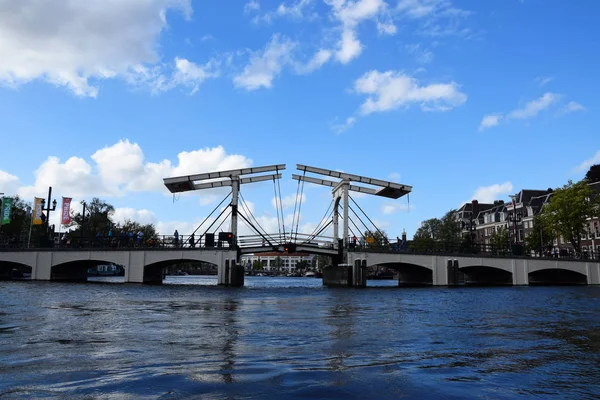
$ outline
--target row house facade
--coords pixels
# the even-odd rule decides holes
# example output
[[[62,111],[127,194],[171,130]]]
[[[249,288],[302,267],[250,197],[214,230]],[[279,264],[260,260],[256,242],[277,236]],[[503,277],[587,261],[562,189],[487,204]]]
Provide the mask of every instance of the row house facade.
[[[523,245],[526,238],[534,231],[533,220],[535,216],[541,212],[552,196],[552,189],[542,190],[533,190],[525,189],[512,196],[512,200],[506,203],[502,200],[498,200],[491,204],[479,204],[475,201],[466,204],[457,211],[457,219],[462,225],[464,234],[471,232],[476,243],[489,245],[495,232],[501,228],[508,229],[511,241]],[[600,217],[589,218],[582,240],[582,252],[600,254]],[[571,245],[561,236],[553,240],[554,249],[556,253],[564,251],[569,252],[573,250]],[[600,182],[589,185],[593,192],[600,195]]]

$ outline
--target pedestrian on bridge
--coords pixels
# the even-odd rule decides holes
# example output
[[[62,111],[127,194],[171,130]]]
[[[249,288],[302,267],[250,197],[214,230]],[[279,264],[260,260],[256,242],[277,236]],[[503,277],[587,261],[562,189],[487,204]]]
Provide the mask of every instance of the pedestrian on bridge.
[[[178,246],[179,238],[179,234],[177,230],[175,230],[174,235],[174,242],[176,249]]]

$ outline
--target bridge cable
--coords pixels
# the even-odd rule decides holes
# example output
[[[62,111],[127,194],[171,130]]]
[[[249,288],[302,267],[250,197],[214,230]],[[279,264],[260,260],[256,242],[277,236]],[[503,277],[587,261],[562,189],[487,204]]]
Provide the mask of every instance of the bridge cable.
[[[294,221],[295,223],[296,212],[298,201],[298,196],[300,189],[301,180],[299,179],[298,181],[297,190],[295,198],[294,210],[293,212],[292,225],[290,235],[290,239],[291,241],[293,237]]]
[[[239,214],[249,226],[250,228],[255,230],[260,236],[272,246],[273,244],[270,240],[261,233],[242,213],[239,213]]]
[[[279,204],[281,211],[281,220],[283,231],[283,237],[285,243],[286,237],[285,224],[285,220],[283,210],[282,200],[280,184],[280,180],[278,178],[277,183],[279,200]]]
[[[321,225],[328,222],[327,221],[331,222],[330,223],[334,222],[332,220],[332,216],[334,211],[332,207],[328,214],[323,217],[315,229],[311,234],[307,240],[310,241],[316,238],[321,231],[322,233]],[[330,202],[330,208],[332,204],[333,205],[334,201],[332,200],[331,204]]]
[[[274,196],[277,215],[278,225],[279,240],[281,243],[281,228],[280,217],[278,199],[277,187],[275,181],[275,177],[273,177],[274,192]],[[276,166],[276,173],[278,173],[278,169]],[[283,220],[283,215],[282,218]]]
[[[317,236],[330,225],[334,222],[332,220],[328,220],[330,221],[322,228],[321,227],[321,231],[320,229],[315,236]]]
[[[241,199],[242,201],[242,207],[244,211],[248,213],[249,216],[255,221],[257,226],[261,229],[262,229],[262,232],[258,229],[253,225],[253,224],[249,226],[257,232],[264,240],[265,236],[261,233],[263,233],[267,236],[273,241],[275,241],[272,236],[268,233],[266,231],[260,224],[253,214],[251,212],[245,200],[242,195]],[[268,241],[270,245],[272,245],[271,241]],[[246,217],[242,215],[243,219],[244,218]]]
[[[210,213],[202,222],[192,233],[193,236],[200,228],[210,217],[223,203],[232,192],[228,193],[223,199]]]
[[[274,240],[268,232],[261,226],[259,222],[251,211],[247,203],[243,197],[240,191],[240,197],[242,201],[241,205],[242,205],[243,210],[253,219],[257,226],[261,229],[263,233],[268,236],[273,240]],[[256,232],[259,233],[260,235],[260,232]]]
[[[205,236],[212,227],[220,218],[226,210],[230,209],[231,208],[227,207],[223,209],[219,215],[211,224],[203,234],[201,237]],[[218,226],[222,225],[222,223]]]
[[[298,210],[298,214],[296,224],[296,233],[294,241],[295,242],[297,241],[299,220],[301,213],[301,208],[303,196],[303,191],[305,182],[306,181],[302,180],[302,185],[300,193],[300,197]],[[306,171],[304,171],[304,176],[306,173]]]
[[[328,215],[330,209],[333,204],[333,198],[319,223],[315,228],[311,234],[309,235],[309,239],[302,243],[306,243],[316,237],[315,233],[319,228],[321,224],[325,221]]]
[[[369,228],[355,211],[355,210],[350,207],[350,209],[356,216],[360,222],[364,227],[367,233],[368,232],[372,232],[370,228]],[[355,226],[360,233],[360,235],[362,239],[366,244],[367,242],[367,237],[362,233],[363,231],[358,227],[354,221],[355,220],[351,220],[351,221]]]
[[[349,197],[355,205],[356,205],[369,221],[375,228],[379,234],[383,237],[387,245],[388,243],[389,245],[389,241],[388,239],[375,224],[362,209],[350,195]]]
[[[231,210],[229,210],[229,212],[225,218],[223,220],[217,227],[215,231],[219,231],[218,230],[223,224],[224,223],[225,223],[231,214]]]

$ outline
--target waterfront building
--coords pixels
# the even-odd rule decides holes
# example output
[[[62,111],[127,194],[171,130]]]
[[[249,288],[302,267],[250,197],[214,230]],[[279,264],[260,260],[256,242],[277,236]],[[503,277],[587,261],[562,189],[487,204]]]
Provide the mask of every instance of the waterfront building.
[[[258,253],[246,255],[242,255],[241,261],[246,270],[251,270],[253,264],[257,261],[261,262],[264,270],[271,272],[277,271],[288,274],[296,272],[296,265],[302,261],[306,261],[308,268],[312,268],[315,256],[311,254],[302,252],[294,253],[265,252],[263,253]],[[280,258],[281,265],[277,267],[277,259]]]

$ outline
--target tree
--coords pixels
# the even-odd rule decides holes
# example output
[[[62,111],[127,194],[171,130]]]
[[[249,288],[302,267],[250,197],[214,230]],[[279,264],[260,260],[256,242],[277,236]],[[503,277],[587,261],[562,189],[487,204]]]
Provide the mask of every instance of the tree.
[[[141,224],[137,222],[128,219],[122,224],[115,224],[113,231],[113,235],[118,236],[117,232],[119,232],[122,230],[126,232],[132,232],[136,234],[141,231],[143,233],[143,237],[144,241],[149,240],[154,240],[158,239],[158,235],[155,228],[153,224]]]
[[[492,246],[494,253],[499,254],[503,254],[507,253],[510,247],[510,237],[508,229],[505,227],[500,227],[491,235],[490,239],[490,243]]]
[[[591,166],[586,174],[584,179],[589,183],[600,182],[600,164],[596,164]]]
[[[273,261],[273,266],[279,271],[281,266],[283,266],[283,261],[281,257],[279,256],[277,256]]]
[[[299,270],[307,269],[309,266],[308,262],[306,260],[302,260],[296,263],[296,269]]]
[[[322,255],[316,255],[313,259],[313,265],[315,269],[319,269],[321,270],[326,266],[328,266],[332,264],[332,259],[330,256]]]
[[[585,232],[585,227],[587,224],[587,219],[597,215],[600,207],[600,196],[594,194],[591,190],[586,180],[575,183],[570,181],[561,188],[556,189],[550,199],[549,203],[543,210],[541,215],[544,224],[549,226],[571,244],[577,252],[581,252],[581,239]]]
[[[105,236],[109,229],[114,225],[111,218],[114,213],[114,207],[106,202],[96,197],[94,197],[91,202],[86,204],[86,210],[85,221],[81,212],[71,211],[71,222],[70,227],[77,226],[77,228],[71,231],[77,236],[81,235],[81,230],[83,227],[83,236],[95,236],[98,231]]]
[[[36,247],[39,238],[44,232],[45,225],[37,225],[31,226],[31,203],[26,202],[17,195],[14,197],[11,212],[10,223],[2,226],[0,229],[2,239],[10,242],[14,245],[24,245],[26,246],[29,239],[30,227],[31,229],[31,244]]]
[[[422,239],[429,238],[435,241],[439,239],[440,234],[442,225],[442,221],[437,218],[434,218],[423,221],[421,224],[421,227],[417,229],[413,238],[417,238]]]
[[[383,230],[378,230],[374,231],[368,230],[364,232],[364,236],[367,242],[367,246],[376,248],[390,244],[387,237],[387,233]]]
[[[529,235],[525,239],[525,243],[528,251],[538,252],[541,256],[544,254],[544,250],[552,246],[554,237],[556,236],[554,232],[551,227],[544,223],[544,219],[540,215],[536,215],[533,220],[533,229]]]
[[[459,221],[456,218],[456,210],[450,210],[444,215],[440,221],[440,225],[438,237],[438,240],[445,242],[452,243],[457,243],[461,241],[461,234],[462,228]]]
[[[254,260],[252,264],[252,268],[255,272],[257,270],[261,270],[263,269],[263,265],[262,261],[258,260]]]
[[[423,225],[427,222],[433,221],[431,219],[423,222],[421,227],[419,227],[413,236],[413,239],[410,245],[411,251],[423,252],[431,250],[435,247],[435,240],[431,229],[431,225]]]

